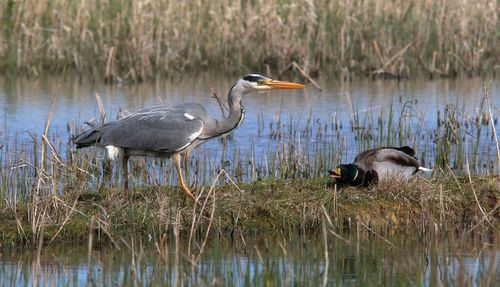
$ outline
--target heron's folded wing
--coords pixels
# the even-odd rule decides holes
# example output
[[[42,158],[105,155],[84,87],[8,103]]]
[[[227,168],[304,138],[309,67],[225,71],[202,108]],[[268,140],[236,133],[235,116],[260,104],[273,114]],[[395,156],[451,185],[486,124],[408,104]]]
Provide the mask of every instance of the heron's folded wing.
[[[203,131],[203,122],[194,116],[179,109],[165,107],[161,109],[144,109],[137,112],[110,124],[103,133],[101,141],[101,145],[111,145],[119,147],[133,149],[150,150],[166,152],[175,152],[183,149],[195,140]]]

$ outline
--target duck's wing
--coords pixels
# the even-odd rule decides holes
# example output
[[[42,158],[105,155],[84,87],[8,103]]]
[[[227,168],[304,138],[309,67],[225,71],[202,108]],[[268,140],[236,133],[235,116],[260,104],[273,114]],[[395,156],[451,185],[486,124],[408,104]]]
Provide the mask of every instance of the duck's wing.
[[[374,148],[376,149],[372,149],[366,150],[358,154],[355,158],[353,163],[363,162],[370,161],[375,157],[377,152],[383,148]]]
[[[419,162],[417,161],[415,157],[407,153],[397,149],[389,148],[385,148],[378,150],[375,154],[375,161],[380,162],[390,162],[398,165],[405,166],[410,166],[416,169],[420,166]]]
[[[383,147],[365,151],[357,156],[355,163],[356,165],[360,166],[366,170],[374,170],[378,175],[379,180],[384,180],[390,177],[407,178],[414,174],[419,169],[420,165],[414,156],[415,152],[409,147],[396,148],[392,147]]]
[[[421,164],[416,160],[416,158],[400,150],[394,149],[382,149],[376,154],[376,159],[373,163],[373,169],[375,169],[379,176],[379,180],[383,180],[389,177],[397,177],[403,179],[409,178],[409,177],[417,172]]]
[[[395,149],[405,153],[410,156],[415,157],[415,153],[414,149],[408,146],[405,146],[401,147],[386,147],[390,149]]]
[[[399,151],[414,158],[415,158],[415,150],[408,146],[404,146],[402,147],[381,147],[367,150],[362,152],[358,154],[354,160],[354,162],[378,156],[381,152],[384,156],[384,154],[393,152],[394,151]]]

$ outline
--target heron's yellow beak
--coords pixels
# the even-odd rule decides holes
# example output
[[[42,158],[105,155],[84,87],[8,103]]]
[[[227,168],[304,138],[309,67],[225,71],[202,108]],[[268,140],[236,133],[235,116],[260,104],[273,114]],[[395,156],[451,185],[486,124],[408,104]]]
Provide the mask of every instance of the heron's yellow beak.
[[[335,169],[333,171],[333,169],[329,171],[329,178],[341,178],[341,168],[337,168]]]
[[[283,81],[271,80],[265,80],[267,81],[263,81],[259,84],[270,87],[268,88],[271,89],[301,89],[305,87],[304,85],[296,83]]]

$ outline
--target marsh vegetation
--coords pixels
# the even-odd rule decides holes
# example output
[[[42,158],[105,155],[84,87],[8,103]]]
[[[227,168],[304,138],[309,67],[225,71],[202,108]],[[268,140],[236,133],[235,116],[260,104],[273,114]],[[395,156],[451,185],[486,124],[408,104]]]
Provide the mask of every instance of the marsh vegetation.
[[[70,137],[86,127],[74,120],[63,133],[52,132],[51,125],[56,112],[54,99],[48,113],[43,134],[39,136],[31,134],[19,144],[17,138],[7,138],[1,152],[2,161],[0,198],[2,203],[4,246],[22,243],[32,246],[53,241],[86,240],[89,228],[99,230],[99,239],[115,241],[130,231],[149,237],[159,238],[176,224],[184,234],[200,230],[229,236],[237,230],[250,233],[260,230],[286,232],[300,230],[317,231],[323,221],[323,206],[329,216],[336,212],[338,227],[355,224],[359,220],[368,226],[376,225],[380,228],[417,228],[424,232],[437,226],[471,228],[477,225],[495,225],[498,217],[498,143],[496,134],[497,114],[489,99],[489,86],[485,85],[480,94],[477,110],[449,104],[437,109],[432,122],[421,111],[418,101],[395,100],[390,105],[372,110],[357,111],[354,104],[348,112],[331,113],[326,118],[310,112],[298,118],[286,113],[271,117],[257,116],[257,125],[251,125],[258,137],[238,141],[238,134],[199,148],[188,161],[186,172],[203,205],[203,211],[184,201],[176,187],[176,173],[168,161],[140,158],[133,159],[130,170],[131,194],[125,194],[120,189],[121,176],[119,167],[107,168],[103,150],[75,151]],[[424,165],[435,170],[431,176],[419,176],[408,182],[391,182],[365,189],[336,186],[325,178],[327,169],[352,159],[357,151],[380,145],[408,145],[416,148],[418,157]],[[264,148],[255,141],[266,141]]]
[[[495,76],[499,66],[498,3],[490,1],[388,1],[376,0],[346,1],[71,1],[66,0],[6,1],[0,8],[0,69],[5,76],[20,75],[19,79],[0,78],[3,112],[0,152],[0,285],[88,284],[93,281],[107,285],[182,284],[205,285],[290,285],[303,283],[364,285],[375,282],[381,285],[490,285],[498,280],[498,234],[500,202],[498,124],[498,83],[471,77]],[[215,102],[208,89],[223,96],[233,82],[205,75],[223,71],[229,80],[254,70],[272,76],[315,78],[324,90],[312,88],[285,99],[259,95],[259,100],[248,99],[248,120],[234,134],[201,147],[188,159],[185,171],[201,205],[191,205],[176,186],[176,174],[168,161],[135,158],[130,165],[130,193],[120,191],[121,169],[107,163],[102,150],[75,151],[71,137],[87,127],[84,122],[94,115],[97,123],[114,120],[119,106],[133,110],[147,105],[183,101]],[[352,160],[358,151],[385,145],[414,147],[422,164],[434,170],[431,175],[418,176],[409,181],[390,181],[366,188],[339,186],[325,178],[327,169]],[[460,80],[440,80],[421,86],[403,78],[456,78]],[[357,82],[358,76],[399,80]],[[61,78],[46,82],[47,73]],[[105,89],[98,86],[103,78],[108,84]],[[209,112],[219,113],[216,103]]]
[[[497,91],[497,86],[488,83],[473,94],[466,88],[466,98],[457,97],[452,84],[446,82],[445,88],[454,96],[430,110],[418,97],[399,96],[414,88],[400,83],[383,83],[395,94],[381,99],[379,107],[370,101],[362,105],[365,94],[344,83],[338,92],[317,92],[294,101],[302,112],[296,112],[278,96],[259,95],[247,99],[249,114],[246,123],[231,136],[200,147],[189,160],[185,171],[202,205],[194,205],[183,196],[176,184],[176,174],[168,161],[140,158],[133,159],[131,167],[131,192],[120,190],[121,170],[113,165],[107,170],[103,150],[76,151],[69,138],[85,127],[86,116],[81,107],[102,105],[105,116],[96,107],[87,114],[111,121],[122,102],[114,92],[122,92],[130,87],[105,87],[101,105],[96,103],[96,96],[88,91],[76,93],[92,103],[83,105],[80,97],[73,98],[76,112],[66,103],[70,98],[57,80],[54,85],[46,84],[50,93],[38,95],[31,81],[9,86],[6,106],[13,105],[13,113],[7,108],[1,149],[0,282],[7,285],[84,284],[91,282],[128,285],[167,282],[171,284],[217,284],[258,285],[308,282],[364,285],[368,280],[388,284],[478,283],[487,285],[496,279],[498,244],[499,196],[497,139],[495,132],[498,111],[495,98],[488,97],[490,88]],[[326,178],[326,170],[339,163],[351,161],[358,150],[380,145],[410,145],[415,147],[423,164],[434,169],[433,175],[415,177],[408,182],[395,180],[367,188],[336,186]],[[304,112],[303,101],[311,96],[319,101],[310,105],[316,109]],[[132,104],[145,105],[145,100],[136,98],[138,89],[132,88]],[[370,82],[368,88],[384,95],[387,91]],[[68,95],[81,90],[78,84],[71,84]],[[42,116],[35,114],[41,107],[47,107]],[[427,92],[418,92],[424,94],[424,101],[430,101]],[[447,95],[437,88],[439,98]],[[58,117],[67,113],[70,120]],[[201,92],[201,99],[211,96]],[[24,109],[25,100],[30,108]]]
[[[296,62],[309,74],[326,73],[344,77],[363,75],[401,78],[419,75],[438,77],[472,76],[497,73],[499,63],[498,2],[488,0],[470,1],[394,1],[372,0],[348,1],[263,1],[130,1],[126,0],[80,1],[59,0],[19,1],[8,0],[0,8],[1,29],[0,36],[0,69],[7,74],[17,73],[35,76],[50,72],[57,73],[65,68],[113,81],[123,79],[135,81],[155,78],[159,74],[174,75],[178,73],[222,70],[232,73],[253,70],[278,73],[286,69],[291,63]]]
[[[117,246],[93,246],[91,241],[84,245],[75,246],[59,245],[46,247],[40,250],[4,254],[0,259],[0,284],[22,286],[71,285],[115,285],[126,286],[149,285],[165,285],[174,286],[185,285],[204,286],[208,285],[259,286],[284,286],[310,284],[321,286],[338,285],[360,286],[373,285],[397,286],[402,285],[430,286],[435,285],[465,285],[492,286],[498,277],[498,259],[494,253],[499,240],[486,230],[476,230],[472,233],[442,233],[435,235],[387,234],[383,239],[362,227],[355,232],[342,232],[333,234],[329,225],[325,225],[317,233],[245,237],[239,236],[232,238],[224,237],[212,238],[207,241],[202,255],[196,244],[202,244],[197,238],[190,244],[176,236],[165,236],[157,241],[142,241],[133,237],[123,238]]]

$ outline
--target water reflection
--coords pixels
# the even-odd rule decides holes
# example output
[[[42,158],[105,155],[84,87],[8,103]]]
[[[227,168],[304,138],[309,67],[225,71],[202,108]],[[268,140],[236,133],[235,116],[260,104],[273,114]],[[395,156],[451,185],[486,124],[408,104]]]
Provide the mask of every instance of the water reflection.
[[[318,286],[323,283],[355,286],[378,285],[466,285],[483,286],[492,284],[498,277],[500,254],[497,237],[492,245],[484,245],[480,236],[467,240],[450,236],[427,238],[425,243],[418,239],[405,236],[390,236],[386,238],[395,246],[386,245],[380,238],[366,234],[357,239],[354,235],[347,236],[351,245],[333,237],[326,239],[327,253],[324,248],[325,242],[319,237],[313,236],[309,238],[293,237],[275,239],[271,236],[266,238],[247,237],[245,242],[213,238],[199,261],[195,260],[198,254],[187,254],[186,243],[183,239],[177,246],[174,239],[159,247],[152,242],[131,241],[121,245],[120,249],[105,247],[94,249],[90,252],[83,246],[68,247],[64,246],[44,248],[38,256],[36,251],[12,252],[4,253],[0,259],[0,285],[32,286],[93,285],[177,285],[226,285],[237,286],[300,285],[304,284]]]

